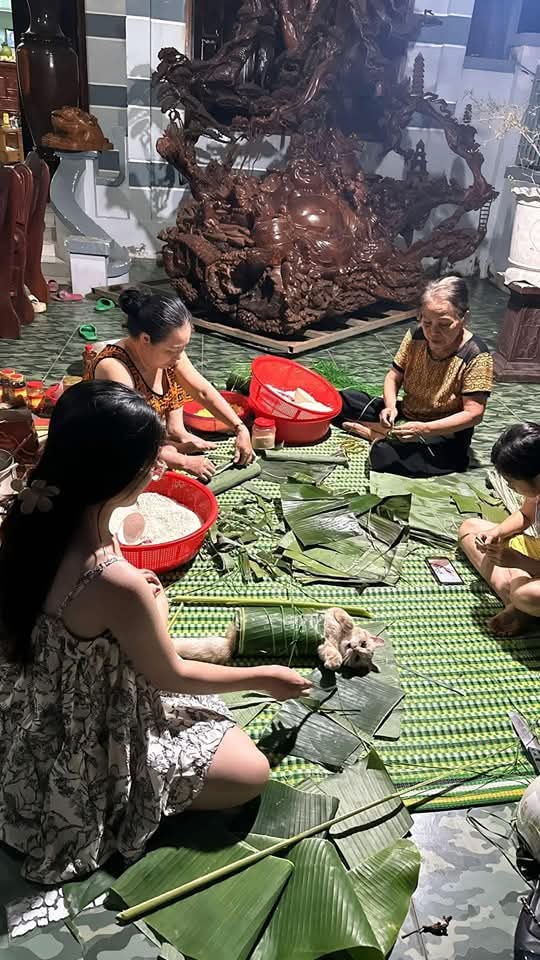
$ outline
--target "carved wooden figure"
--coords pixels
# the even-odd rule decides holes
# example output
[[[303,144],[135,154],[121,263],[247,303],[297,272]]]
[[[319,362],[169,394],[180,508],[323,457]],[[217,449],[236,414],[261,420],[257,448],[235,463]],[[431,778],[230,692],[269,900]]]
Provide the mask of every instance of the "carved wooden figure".
[[[459,225],[464,213],[485,210],[497,194],[481,173],[483,164],[469,110],[461,123],[445,102],[425,89],[422,56],[416,59],[412,81],[399,79],[399,67],[408,43],[422,25],[437,22],[434,16],[414,14],[412,0],[247,0],[240,6],[234,37],[208,61],[191,60],[171,47],[161,51],[154,81],[160,105],[172,122],[157,146],[161,157],[175,167],[191,188],[192,199],[178,208],[176,226],[162,231],[164,263],[177,291],[195,311],[208,318],[223,319],[250,332],[288,338],[317,323],[348,315],[379,300],[414,304],[423,282],[422,259],[430,257],[459,261],[473,253],[485,234],[486,218],[483,213],[476,229]],[[461,159],[473,177],[467,188],[443,176],[429,176],[423,144],[410,151],[402,145],[403,131],[417,112],[443,129],[449,149]],[[267,134],[290,135],[290,148],[283,167],[260,175],[233,167],[239,138],[251,142],[251,154]],[[381,157],[392,149],[405,158],[406,176],[402,181],[365,174],[361,166],[362,138],[379,141]],[[224,156],[203,166],[195,148],[201,135],[224,144]],[[436,207],[449,204],[455,209],[425,237],[415,239]]]

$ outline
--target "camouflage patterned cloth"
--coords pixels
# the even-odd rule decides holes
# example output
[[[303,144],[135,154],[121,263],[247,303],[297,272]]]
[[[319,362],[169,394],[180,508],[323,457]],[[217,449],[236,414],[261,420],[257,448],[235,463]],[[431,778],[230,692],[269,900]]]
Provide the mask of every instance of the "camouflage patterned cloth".
[[[414,935],[397,941],[391,960],[512,960],[515,928],[521,908],[520,897],[528,892],[527,884],[503,855],[499,844],[514,864],[515,859],[511,833],[511,821],[515,813],[515,807],[493,807],[474,811],[485,837],[468,820],[465,811],[414,814],[412,835],[422,854],[420,881],[401,934],[406,934],[447,915],[452,915],[447,937],[437,937],[431,934]],[[102,907],[90,907],[71,920],[51,923],[43,929],[37,928],[23,936],[0,940],[0,960],[156,960],[167,955],[167,948],[160,947],[145,924],[122,927],[115,923],[114,913]],[[17,860],[0,848],[0,895],[4,904],[14,895],[20,900],[28,894],[29,886],[19,879]],[[10,915],[14,921],[17,912],[12,904]],[[497,845],[486,839],[489,831]]]

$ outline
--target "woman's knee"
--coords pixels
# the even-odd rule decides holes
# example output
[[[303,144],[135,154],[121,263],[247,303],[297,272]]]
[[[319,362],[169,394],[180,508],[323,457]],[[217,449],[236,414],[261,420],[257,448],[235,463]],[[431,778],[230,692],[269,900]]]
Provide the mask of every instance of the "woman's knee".
[[[268,761],[246,733],[236,726],[226,734],[210,768],[210,778],[226,780],[237,785],[240,789],[244,788],[255,796],[262,792],[269,778],[270,772]]]
[[[249,760],[247,757],[245,762],[246,766],[245,781],[248,788],[253,790],[253,796],[258,796],[264,789],[269,779],[270,773],[270,768],[269,763],[265,755],[254,745],[249,754]]]
[[[482,519],[476,518],[469,518],[464,520],[459,529],[459,535],[460,539],[470,535],[477,535],[480,533],[484,533],[493,527],[494,525]]]

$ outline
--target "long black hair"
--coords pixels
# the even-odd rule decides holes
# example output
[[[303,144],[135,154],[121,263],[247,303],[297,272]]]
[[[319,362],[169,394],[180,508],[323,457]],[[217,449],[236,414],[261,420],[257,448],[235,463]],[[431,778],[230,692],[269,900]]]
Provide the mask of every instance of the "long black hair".
[[[492,450],[491,457],[492,463],[500,473],[513,479],[529,482],[535,479],[540,473],[540,424],[528,421],[509,426],[498,438]]]
[[[82,521],[87,507],[106,503],[130,487],[150,469],[158,454],[164,431],[159,417],[140,395],[120,384],[100,380],[81,383],[70,388],[60,399],[51,418],[47,442],[38,463],[28,475],[28,486],[37,481],[58,489],[51,499],[52,510],[42,513],[36,508],[26,515],[22,510],[26,503],[18,496],[12,501],[0,532],[0,636],[5,655],[13,661],[25,661],[31,658],[31,632],[44,605],[62,560]]]
[[[119,305],[127,317],[127,328],[131,336],[137,337],[143,333],[148,335],[152,344],[163,342],[173,330],[192,324],[192,318],[187,308],[180,298],[155,295],[147,288],[141,285],[128,288],[122,291],[119,300]]]

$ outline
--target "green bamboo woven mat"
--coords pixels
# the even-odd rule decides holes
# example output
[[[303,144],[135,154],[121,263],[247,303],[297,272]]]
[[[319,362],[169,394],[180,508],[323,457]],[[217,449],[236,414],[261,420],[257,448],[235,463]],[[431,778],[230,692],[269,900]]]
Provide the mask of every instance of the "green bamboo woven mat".
[[[465,583],[461,586],[441,587],[434,581],[424,560],[434,552],[428,546],[411,544],[413,550],[405,562],[403,576],[397,588],[369,587],[360,595],[354,590],[322,585],[305,587],[290,580],[244,584],[238,576],[220,577],[204,550],[185,574],[171,582],[167,592],[170,599],[186,593],[225,597],[254,596],[264,604],[265,597],[311,598],[333,605],[364,603],[374,618],[385,623],[393,645],[406,695],[403,705],[402,734],[397,742],[377,740],[376,745],[399,789],[437,777],[440,796],[422,809],[446,809],[517,800],[534,775],[526,760],[522,759],[508,720],[508,710],[518,709],[534,720],[539,712],[540,635],[503,641],[488,634],[484,627],[485,620],[500,608],[500,603],[459,555],[453,559]],[[186,606],[170,610],[174,618],[173,635],[199,636],[222,632],[234,613],[228,608]],[[366,446],[360,443],[350,457],[350,468],[337,468],[326,482],[331,488],[363,491],[367,487]],[[274,777],[295,786],[307,777],[320,778],[328,774],[319,766],[289,757],[273,772]],[[275,711],[261,713],[247,730],[257,740]],[[246,496],[242,486],[220,497],[223,506],[238,503]],[[326,453],[336,450],[343,435],[336,433],[318,448]],[[266,494],[278,494],[278,486],[257,481],[252,485]],[[230,456],[231,446],[223,444],[218,453],[224,461]]]

